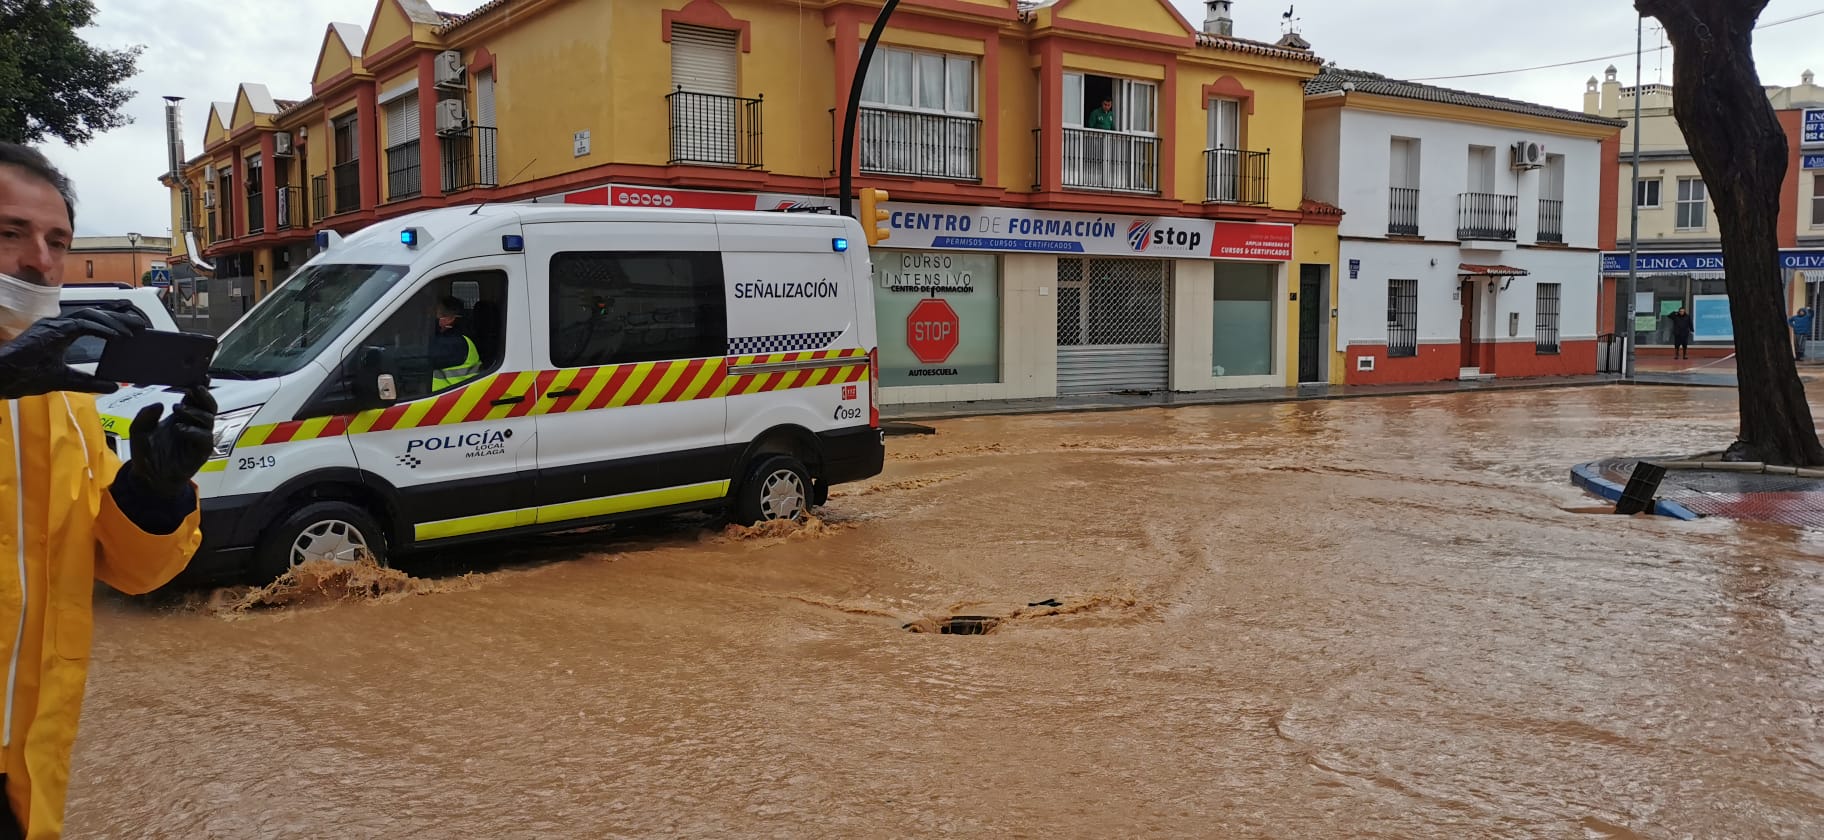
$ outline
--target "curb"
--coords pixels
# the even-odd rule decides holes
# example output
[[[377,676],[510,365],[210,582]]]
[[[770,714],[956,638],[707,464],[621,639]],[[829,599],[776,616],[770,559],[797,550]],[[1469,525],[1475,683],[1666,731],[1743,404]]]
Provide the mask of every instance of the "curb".
[[[1523,384],[1507,384],[1455,389],[1401,390],[1356,394],[1334,393],[1303,396],[1294,394],[1252,396],[1201,400],[1193,398],[1181,401],[1126,404],[1105,403],[1076,406],[1035,406],[997,407],[989,400],[979,409],[942,412],[919,412],[916,404],[900,404],[912,409],[902,414],[883,406],[883,420],[902,421],[924,421],[963,419],[980,417],[1114,412],[1144,409],[1266,404],[1445,395],[1465,393],[1546,390],[1572,388],[1601,387],[1628,383],[1620,379],[1554,381],[1528,380]],[[1636,383],[1659,387],[1661,383]],[[1673,384],[1668,387],[1687,387]]]
[[[1594,467],[1594,463],[1577,465],[1571,469],[1572,485],[1610,501],[1619,501],[1625,490],[1624,486],[1604,479]],[[1685,521],[1694,521],[1702,517],[1678,503],[1655,498],[1653,514]]]

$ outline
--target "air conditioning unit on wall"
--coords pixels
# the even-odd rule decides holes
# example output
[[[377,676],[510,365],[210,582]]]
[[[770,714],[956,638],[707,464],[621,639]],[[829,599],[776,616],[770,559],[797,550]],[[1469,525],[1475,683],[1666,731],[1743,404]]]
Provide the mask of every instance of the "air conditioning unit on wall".
[[[470,123],[466,113],[463,101],[459,99],[444,99],[437,102],[436,121],[436,130],[439,135],[458,134],[467,131],[470,127]]]
[[[464,74],[466,69],[462,62],[461,52],[454,50],[439,52],[434,61],[434,87],[446,89],[466,89]]]
[[[202,196],[203,202],[203,206],[207,209],[212,209],[216,207],[216,194],[214,189],[205,189]]]
[[[1545,152],[1542,144],[1534,141],[1520,141],[1513,144],[1512,149],[1513,168],[1517,170],[1537,169],[1543,166],[1545,161]]]
[[[276,132],[274,136],[274,157],[290,157],[294,155],[294,146],[293,135],[288,132]]]

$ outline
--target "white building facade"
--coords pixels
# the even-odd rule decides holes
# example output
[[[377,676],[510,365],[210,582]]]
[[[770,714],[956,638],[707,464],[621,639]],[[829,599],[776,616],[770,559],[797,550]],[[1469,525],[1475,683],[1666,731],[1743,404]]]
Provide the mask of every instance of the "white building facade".
[[[1329,67],[1307,85],[1305,140],[1307,196],[1343,208],[1340,237],[1337,350],[1345,354],[1345,381],[1353,385],[1479,378],[1590,374],[1596,371],[1601,258],[1599,235],[1604,141],[1619,132],[1618,120],[1396,80]]]

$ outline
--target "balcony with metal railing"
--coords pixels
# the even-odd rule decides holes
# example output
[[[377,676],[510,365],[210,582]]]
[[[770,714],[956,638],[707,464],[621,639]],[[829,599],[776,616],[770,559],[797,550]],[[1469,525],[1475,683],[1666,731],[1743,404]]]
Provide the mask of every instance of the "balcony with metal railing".
[[[446,192],[455,192],[480,187],[498,186],[496,127],[473,126],[463,133],[442,135],[439,139],[441,150],[443,187]]]
[[[1490,241],[1514,241],[1516,237],[1518,196],[1472,192],[1459,195],[1458,239],[1463,240]]]
[[[276,229],[282,231],[305,226],[306,222],[302,188],[295,186],[277,187],[276,220],[275,218]]]
[[[864,173],[971,181],[981,180],[979,167],[982,121],[977,118],[881,108],[863,107],[857,117],[860,140],[860,170]]]
[[[750,98],[686,91],[680,88],[666,96],[670,122],[670,164],[699,164],[757,169],[763,167],[762,144],[762,98]]]
[[[1270,152],[1220,148],[1205,150],[1206,178],[1206,203],[1220,203],[1250,205],[1268,205],[1268,179]]]
[[[1562,200],[1539,199],[1539,225],[1537,239],[1539,243],[1560,244],[1564,243],[1563,226],[1564,205]]]
[[[1160,138],[1105,130],[1063,127],[1062,187],[1069,189],[1158,195],[1160,191],[1159,176]],[[1043,131],[1035,130],[1035,160],[1042,159]]]
[[[311,178],[311,213],[310,217],[313,222],[322,220],[328,216],[328,175],[318,175]]]
[[[359,160],[351,160],[333,166],[333,205],[335,214],[354,212],[361,209]]]
[[[1395,187],[1390,189],[1388,234],[1399,236],[1420,236],[1419,211],[1420,192],[1418,188]]]

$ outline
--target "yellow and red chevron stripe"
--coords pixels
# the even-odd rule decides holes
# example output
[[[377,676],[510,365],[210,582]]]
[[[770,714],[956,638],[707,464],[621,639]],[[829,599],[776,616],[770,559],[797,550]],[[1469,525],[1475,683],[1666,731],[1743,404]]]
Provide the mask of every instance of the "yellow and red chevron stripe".
[[[484,377],[440,396],[375,410],[250,427],[237,442],[237,447],[263,446],[341,436],[495,420],[737,396],[868,381],[870,368],[866,349],[847,349],[630,364],[546,371],[504,372]],[[747,366],[816,363],[827,363],[795,370],[749,373],[738,371]],[[501,398],[524,395],[524,401],[495,406]]]

